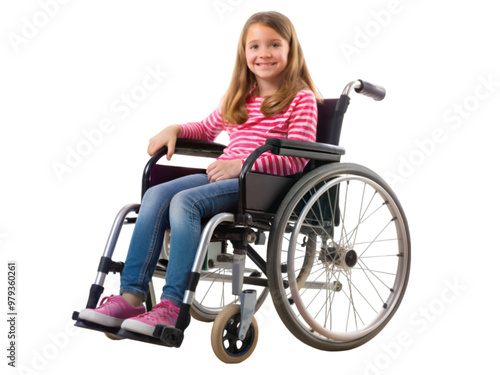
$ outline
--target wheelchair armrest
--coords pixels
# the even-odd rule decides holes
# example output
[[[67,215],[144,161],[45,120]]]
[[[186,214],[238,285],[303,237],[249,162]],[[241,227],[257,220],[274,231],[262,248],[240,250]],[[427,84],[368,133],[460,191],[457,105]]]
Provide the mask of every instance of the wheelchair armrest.
[[[345,149],[339,146],[323,143],[274,138],[270,138],[266,140],[266,145],[272,146],[270,152],[277,155],[302,157],[310,159],[330,161],[338,161],[340,155],[345,155]]]
[[[222,154],[226,146],[216,143],[204,141],[185,139],[179,138],[181,139],[177,139],[176,145],[175,154],[203,157],[217,158]],[[153,155],[151,157],[144,168],[142,182],[142,196],[150,186],[151,176],[153,168],[162,157],[166,155],[168,150],[166,146],[163,146]]]
[[[226,146],[218,143],[197,140],[185,139],[181,138],[177,140],[175,153],[177,154],[193,156],[217,158],[223,153]]]
[[[193,156],[218,158],[222,154],[226,146],[216,143],[211,142],[187,139],[177,139],[175,153],[177,154]],[[166,146],[162,146],[156,153],[152,155],[146,166],[144,175],[147,170],[149,174],[151,169],[163,156],[165,156],[168,150]]]

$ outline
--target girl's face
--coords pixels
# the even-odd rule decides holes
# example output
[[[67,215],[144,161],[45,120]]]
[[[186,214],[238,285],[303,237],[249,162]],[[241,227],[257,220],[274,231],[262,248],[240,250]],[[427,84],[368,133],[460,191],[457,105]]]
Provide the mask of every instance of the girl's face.
[[[245,50],[247,65],[251,72],[253,72],[256,78],[258,86],[258,95],[263,96],[268,96],[273,94],[278,89],[281,82],[281,74],[287,66],[287,62],[289,50],[289,44],[282,36],[273,29],[257,22],[249,28],[246,38]]]

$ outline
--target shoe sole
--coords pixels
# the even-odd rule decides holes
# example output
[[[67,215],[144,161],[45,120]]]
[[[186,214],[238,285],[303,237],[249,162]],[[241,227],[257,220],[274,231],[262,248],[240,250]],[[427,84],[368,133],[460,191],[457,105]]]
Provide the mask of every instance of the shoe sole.
[[[95,323],[105,326],[110,327],[120,327],[122,323],[125,319],[121,319],[108,316],[94,311],[89,309],[83,309],[79,315],[79,319],[80,319]]]
[[[125,319],[121,325],[121,328],[125,330],[149,336],[153,336],[153,333],[155,329],[155,326],[152,326],[148,324],[140,322],[136,320],[130,319]]]

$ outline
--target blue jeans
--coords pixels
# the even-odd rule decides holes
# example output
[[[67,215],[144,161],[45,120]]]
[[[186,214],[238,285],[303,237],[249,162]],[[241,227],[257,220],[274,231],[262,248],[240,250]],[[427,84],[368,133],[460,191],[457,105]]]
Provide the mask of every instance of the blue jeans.
[[[161,252],[165,230],[170,228],[171,233],[169,262],[161,300],[171,300],[177,307],[181,305],[189,276],[195,258],[199,240],[201,235],[201,219],[211,217],[221,212],[235,212],[238,204],[238,179],[231,179],[210,183],[207,176],[203,174],[196,174],[187,176],[158,185],[148,189],[143,198],[133,234],[121,279],[120,294],[131,293],[145,300],[149,289],[148,283],[151,279]]]

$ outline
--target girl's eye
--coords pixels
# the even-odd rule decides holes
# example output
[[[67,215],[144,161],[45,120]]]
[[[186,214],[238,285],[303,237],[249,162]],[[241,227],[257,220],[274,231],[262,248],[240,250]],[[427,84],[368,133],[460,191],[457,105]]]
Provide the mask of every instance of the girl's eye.
[[[272,47],[278,47],[281,45],[278,43],[274,43],[273,42]]]
[[[251,44],[250,49],[258,49],[258,45],[252,45]]]

